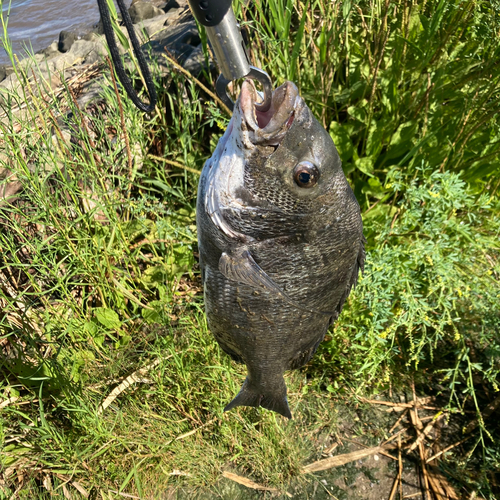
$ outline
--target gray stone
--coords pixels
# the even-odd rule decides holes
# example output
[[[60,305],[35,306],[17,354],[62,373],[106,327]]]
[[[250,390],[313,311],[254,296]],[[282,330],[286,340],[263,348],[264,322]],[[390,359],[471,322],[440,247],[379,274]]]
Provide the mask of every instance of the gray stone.
[[[0,65],[0,82],[1,82],[6,79],[7,76],[11,75],[14,71],[12,67],[10,66],[4,65]]]
[[[190,72],[193,76],[197,77],[204,69],[208,70],[214,68],[214,63],[209,57],[208,63],[208,67],[203,51],[201,43],[199,46],[192,51],[188,58],[184,61],[183,66],[186,70]]]
[[[177,9],[181,6],[180,5],[176,0],[170,0],[166,2],[166,4],[161,8],[165,11],[163,12],[167,12],[172,9]]]
[[[107,52],[105,42],[102,38],[97,37],[92,40],[85,40],[83,39],[75,41],[69,53],[72,57],[74,61],[80,60],[86,64],[92,64],[102,59],[102,58]]]
[[[196,47],[200,42],[199,34],[194,21],[190,21],[189,23],[184,23],[180,25],[174,25],[169,27],[161,32],[152,40],[143,46],[147,50],[149,46],[155,46],[170,48],[174,47],[176,44],[181,43],[191,45]],[[161,50],[156,49],[157,53]]]
[[[60,52],[64,53],[68,52],[71,48],[73,44],[77,39],[77,35],[73,32],[63,30],[62,32],[61,30],[59,37],[58,48]]]
[[[184,63],[189,57],[193,51],[194,47],[188,44],[183,43],[179,42],[168,49],[171,54],[176,59],[179,64],[183,65]]]
[[[91,104],[95,102],[102,101],[103,90],[104,84],[104,80],[102,77],[98,77],[97,79],[91,80],[83,84],[83,90],[77,101],[81,109],[84,109]]]
[[[129,14],[133,23],[136,24],[142,21],[153,18],[160,15],[164,15],[164,11],[147,2],[139,1],[132,4],[128,11]]]
[[[82,39],[84,40],[93,42],[101,39],[101,38],[97,32],[90,32],[83,36]]]
[[[169,24],[172,14],[168,13],[169,14],[164,14],[142,22],[136,27],[142,29],[146,34],[148,38],[155,37],[163,30],[164,30],[165,24]]]
[[[59,42],[55,41],[52,44],[45,48],[37,52],[37,54],[42,54],[45,58],[49,59],[59,54],[58,43]]]

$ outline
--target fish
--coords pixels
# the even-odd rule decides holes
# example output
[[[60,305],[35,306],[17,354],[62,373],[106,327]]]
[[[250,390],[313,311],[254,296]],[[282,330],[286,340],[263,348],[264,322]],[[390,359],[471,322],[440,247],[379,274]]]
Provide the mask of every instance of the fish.
[[[273,91],[271,108],[265,113],[255,107],[260,98],[251,80],[245,79],[231,119],[212,156],[205,163],[199,179],[196,216],[200,264],[208,326],[222,350],[237,362],[246,364],[248,374],[240,391],[223,410],[228,411],[238,406],[263,407],[291,419],[292,415],[289,407],[284,372],[302,367],[312,358],[330,326],[338,317],[351,290],[356,284],[365,262],[365,243],[360,207],[342,169],[341,160],[331,137],[312,114],[294,83],[288,81]]]

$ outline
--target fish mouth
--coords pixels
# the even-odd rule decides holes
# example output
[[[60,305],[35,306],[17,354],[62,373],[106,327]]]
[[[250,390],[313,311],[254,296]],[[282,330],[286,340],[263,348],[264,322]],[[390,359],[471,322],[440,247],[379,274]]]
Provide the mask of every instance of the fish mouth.
[[[257,144],[276,145],[280,143],[282,139],[293,123],[295,116],[301,101],[296,85],[291,82],[286,82],[275,90],[273,92],[271,101],[271,105],[268,111],[264,112],[259,111],[255,104],[258,104],[258,95],[252,80],[245,80],[242,86],[239,104],[242,116],[248,130],[253,133],[250,134],[250,139],[252,143]]]

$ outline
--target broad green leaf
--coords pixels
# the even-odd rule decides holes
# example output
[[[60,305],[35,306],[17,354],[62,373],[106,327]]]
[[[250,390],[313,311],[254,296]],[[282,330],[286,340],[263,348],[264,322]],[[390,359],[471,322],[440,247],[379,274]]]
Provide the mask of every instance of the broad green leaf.
[[[384,122],[380,121],[373,120],[369,129],[366,145],[366,154],[372,157],[376,158],[382,149],[383,145],[382,141],[384,136]]]
[[[94,309],[94,313],[97,320],[104,326],[109,329],[116,329],[120,327],[122,323],[117,313],[112,309],[103,307],[99,307]]]
[[[145,271],[141,276],[141,282],[145,285],[149,287],[155,287],[158,285],[166,283],[168,279],[167,273],[168,267],[164,264],[153,266],[148,267]]]
[[[374,163],[373,158],[369,157],[363,157],[356,160],[355,159],[355,164],[356,168],[367,175],[372,176],[373,174]]]
[[[371,177],[362,189],[363,193],[373,196],[379,199],[383,198],[384,194],[386,193],[386,189],[382,185],[377,177]]]
[[[367,101],[362,101],[362,103],[359,103],[354,106],[349,106],[347,111],[350,116],[355,119],[364,124],[366,124],[368,120],[368,110]]]
[[[352,158],[354,149],[350,138],[348,134],[346,129],[336,122],[332,122],[329,129],[330,135],[332,138],[339,154],[343,162],[346,162]]]

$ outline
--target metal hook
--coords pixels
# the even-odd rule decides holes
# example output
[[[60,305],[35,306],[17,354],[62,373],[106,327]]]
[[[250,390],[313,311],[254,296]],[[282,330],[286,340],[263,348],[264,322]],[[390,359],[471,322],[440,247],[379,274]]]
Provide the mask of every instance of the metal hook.
[[[270,109],[272,101],[272,83],[268,74],[264,71],[251,65],[250,70],[246,77],[254,79],[261,83],[263,90],[263,100],[259,103],[254,104],[259,112],[265,112]],[[231,111],[234,109],[234,104],[227,91],[227,87],[231,80],[226,79],[221,73],[215,84],[217,95]]]

